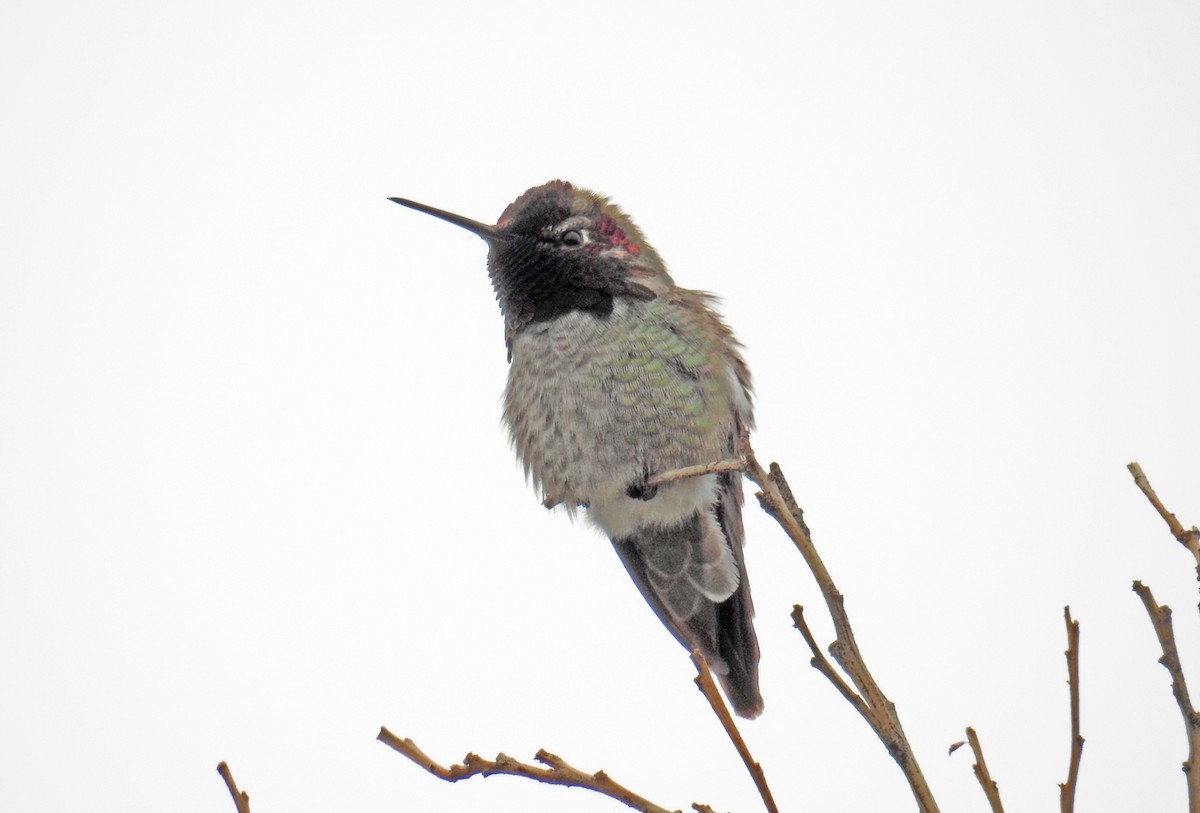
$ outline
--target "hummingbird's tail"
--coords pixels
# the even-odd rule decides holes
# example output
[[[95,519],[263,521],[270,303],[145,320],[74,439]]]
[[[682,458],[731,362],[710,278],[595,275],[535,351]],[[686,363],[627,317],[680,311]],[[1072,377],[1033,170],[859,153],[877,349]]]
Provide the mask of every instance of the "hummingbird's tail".
[[[717,495],[713,503],[674,525],[647,525],[612,543],[632,578],[661,621],[687,650],[699,649],[719,679],[736,713],[750,719],[759,715],[764,707],[758,684],[759,647],[753,625],[754,610],[743,557],[742,497],[738,473],[719,473]]]

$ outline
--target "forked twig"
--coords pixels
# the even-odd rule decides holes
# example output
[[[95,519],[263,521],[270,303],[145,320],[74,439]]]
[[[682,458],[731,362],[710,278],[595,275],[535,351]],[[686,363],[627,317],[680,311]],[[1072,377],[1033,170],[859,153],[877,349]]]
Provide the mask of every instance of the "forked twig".
[[[871,722],[871,710],[864,700],[846,682],[824,655],[806,622],[803,614],[804,608],[800,605],[794,605],[791,616],[795,627],[799,630],[813,655],[810,663],[823,674],[869,723]]]
[[[1085,739],[1081,736],[1079,674],[1079,643],[1080,629],[1078,621],[1072,620],[1069,606],[1064,608],[1064,613],[1067,630],[1068,647],[1065,653],[1068,666],[1068,678],[1070,702],[1071,730],[1071,753],[1067,780],[1060,785],[1060,813],[1073,813],[1077,781]]]
[[[237,813],[250,813],[249,797],[247,793],[239,790],[232,776],[230,769],[225,761],[221,761],[217,766],[217,770],[223,779],[234,801]]]
[[[675,813],[651,802],[614,781],[603,770],[590,775],[575,768],[557,756],[543,749],[537,752],[535,759],[545,767],[525,763],[501,753],[492,761],[469,752],[461,764],[444,767],[430,758],[410,739],[399,739],[385,727],[380,730],[378,739],[433,775],[448,782],[455,782],[474,776],[510,775],[523,777],[543,783],[584,788],[607,796],[643,813]]]
[[[713,679],[705,658],[699,650],[693,650],[691,658],[698,672],[695,683],[709,703],[741,757],[751,776],[769,813],[779,813],[774,800],[761,765],[753,758],[732,717]]]
[[[970,746],[974,754],[976,762],[971,766],[984,792],[993,813],[1003,813],[1003,808],[997,784],[992,778],[986,764],[979,739],[973,728],[968,726],[966,732]]]
[[[778,522],[796,546],[816,579],[834,626],[836,640],[828,647],[832,657],[854,684],[855,689],[838,677],[832,666],[820,652],[799,608],[793,610],[793,619],[814,654],[811,664],[824,674],[866,720],[903,772],[922,813],[935,813],[939,809],[901,725],[895,706],[883,693],[867,667],[855,639],[844,604],[844,598],[838,590],[814,545],[800,509],[778,465],[772,462],[769,472],[762,468],[750,447],[747,433],[742,433],[741,444],[746,463],[745,475],[761,489],[756,495],[763,509]]]

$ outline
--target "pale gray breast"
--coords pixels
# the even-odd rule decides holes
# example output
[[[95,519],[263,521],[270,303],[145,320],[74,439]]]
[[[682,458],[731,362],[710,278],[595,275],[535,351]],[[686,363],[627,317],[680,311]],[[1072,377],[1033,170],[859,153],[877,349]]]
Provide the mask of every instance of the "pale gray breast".
[[[629,433],[620,428],[605,381],[618,350],[612,324],[582,312],[572,312],[558,319],[529,326],[514,338],[512,362],[505,394],[504,413],[514,447],[527,472],[549,499],[572,503],[585,501],[596,489],[618,477],[629,483],[637,476],[635,449],[631,449]]]
[[[734,380],[724,359],[668,304],[660,299],[645,303],[618,300],[611,316],[603,319],[576,311],[552,321],[529,326],[515,336],[504,411],[515,448],[528,473],[549,499],[571,503],[606,496],[655,471],[719,459],[726,454],[733,425]]]

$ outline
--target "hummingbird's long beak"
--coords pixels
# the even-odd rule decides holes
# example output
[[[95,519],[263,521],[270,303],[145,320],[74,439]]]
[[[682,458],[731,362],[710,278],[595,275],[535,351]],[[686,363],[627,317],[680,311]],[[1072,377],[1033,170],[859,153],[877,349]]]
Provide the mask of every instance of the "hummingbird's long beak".
[[[456,214],[427,205],[406,199],[390,196],[389,200],[403,206],[417,210],[454,224],[474,233],[488,241],[504,241],[508,239],[508,235],[495,226],[487,224]]]

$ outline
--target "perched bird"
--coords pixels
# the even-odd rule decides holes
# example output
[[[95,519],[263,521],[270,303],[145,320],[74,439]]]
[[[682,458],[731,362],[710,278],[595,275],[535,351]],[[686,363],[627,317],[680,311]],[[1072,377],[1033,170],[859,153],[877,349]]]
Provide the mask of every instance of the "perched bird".
[[[508,207],[494,226],[398,197],[390,200],[461,226],[483,238],[488,246],[488,270],[504,317],[510,367],[504,399],[504,415],[517,455],[547,504],[586,509],[586,518],[608,537],[644,597],[668,629],[688,650],[699,649],[717,674],[736,712],[745,717],[756,717],[764,707],[758,684],[759,647],[753,625],[753,608],[743,555],[742,492],[739,472],[712,473],[653,486],[647,480],[657,473],[737,457],[739,433],[752,425],[750,377],[733,335],[713,309],[711,295],[677,287],[659,256],[628,217],[605,198],[560,180],[528,190]]]

